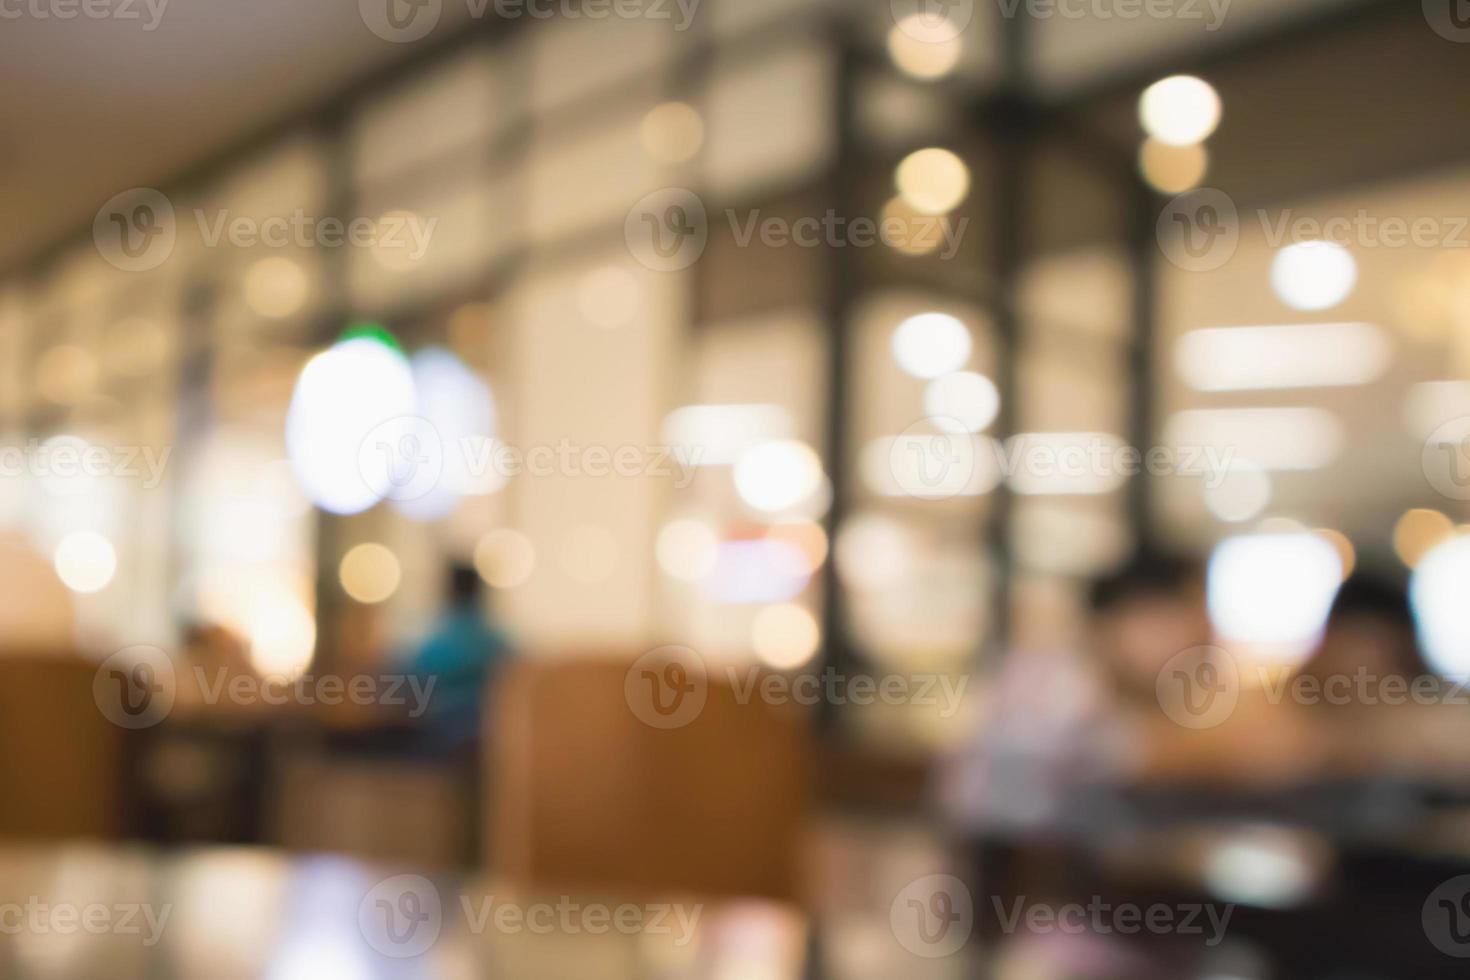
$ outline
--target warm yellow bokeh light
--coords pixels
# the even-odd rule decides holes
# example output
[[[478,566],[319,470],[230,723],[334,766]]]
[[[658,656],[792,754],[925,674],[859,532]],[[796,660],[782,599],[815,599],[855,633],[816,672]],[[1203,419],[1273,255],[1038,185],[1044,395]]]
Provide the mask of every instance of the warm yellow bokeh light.
[[[1454,534],[1454,526],[1449,517],[1436,510],[1418,508],[1407,511],[1395,525],[1393,540],[1396,554],[1410,568],[1414,567],[1427,552]]]
[[[934,253],[944,243],[947,217],[938,217],[918,211],[901,197],[893,197],[885,204],[880,216],[880,227],[884,243],[902,254],[918,256]]]
[[[764,608],[754,619],[751,629],[751,645],[757,657],[766,665],[779,670],[789,670],[799,668],[811,660],[819,648],[821,633],[818,623],[809,611],[799,605],[788,603]]]
[[[640,126],[640,133],[643,144],[649,155],[660,162],[674,164],[686,162],[699,152],[704,140],[704,125],[701,116],[693,107],[681,102],[668,102],[655,107],[646,114]]]
[[[401,568],[396,555],[386,546],[376,543],[364,543],[350,549],[340,563],[339,576],[344,591],[356,601],[370,604],[384,601],[395,592],[401,580]]]
[[[1139,158],[1140,171],[1151,186],[1163,193],[1178,194],[1199,186],[1208,171],[1209,153],[1202,144],[1176,146],[1149,137],[1141,146]]]
[[[935,215],[949,213],[964,200],[970,188],[970,174],[964,162],[951,151],[934,146],[916,151],[903,159],[896,169],[895,180],[896,189],[905,202],[918,211],[927,214]]]
[[[529,580],[535,565],[535,550],[529,539],[523,534],[511,529],[502,528],[486,533],[477,543],[474,553],[474,564],[482,579],[494,588],[515,588]]]
[[[1352,573],[1356,566],[1356,551],[1348,537],[1340,531],[1330,528],[1319,528],[1313,532],[1333,546],[1337,552],[1343,569],[1342,573],[1344,580]]]
[[[259,315],[274,318],[285,318],[297,312],[304,306],[309,290],[309,283],[306,275],[299,264],[285,257],[273,256],[256,261],[246,272],[243,289],[244,298],[248,306]]]
[[[913,77],[926,80],[940,78],[950,73],[959,61],[962,51],[962,36],[949,21],[915,13],[906,17],[888,32],[887,49],[892,60],[899,69]]]

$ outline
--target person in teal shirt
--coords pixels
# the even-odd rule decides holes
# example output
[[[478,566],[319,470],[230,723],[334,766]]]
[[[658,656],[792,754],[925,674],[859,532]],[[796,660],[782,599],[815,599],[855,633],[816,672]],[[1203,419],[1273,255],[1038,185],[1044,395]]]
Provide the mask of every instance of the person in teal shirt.
[[[457,564],[450,569],[447,607],[411,662],[411,672],[434,685],[423,720],[431,743],[450,753],[478,743],[482,733],[488,689],[500,664],[509,656],[509,644],[503,632],[492,623],[485,608],[485,586],[475,567]]]

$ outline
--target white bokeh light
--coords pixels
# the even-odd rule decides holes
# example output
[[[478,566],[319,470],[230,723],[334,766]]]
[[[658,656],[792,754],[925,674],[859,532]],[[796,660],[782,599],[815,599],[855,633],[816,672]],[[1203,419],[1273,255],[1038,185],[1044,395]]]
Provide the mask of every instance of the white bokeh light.
[[[897,362],[903,370],[914,377],[932,379],[959,370],[969,359],[973,344],[970,332],[962,322],[952,315],[936,312],[927,312],[906,318],[895,329],[891,342],[892,351]]]
[[[93,593],[105,588],[112,580],[116,571],[117,561],[115,550],[106,537],[94,531],[78,531],[67,535],[58,544],[54,556],[54,566],[59,578],[71,590],[78,593]]]
[[[944,375],[931,381],[924,391],[924,408],[933,423],[940,431],[953,433],[982,431],[994,421],[1000,409],[1000,395],[994,383],[988,378],[975,372],[961,371]]]
[[[1211,621],[1222,639],[1252,646],[1261,655],[1288,661],[1297,660],[1309,653],[1325,625],[1328,612],[1342,578],[1342,561],[1332,544],[1320,536],[1308,533],[1249,534],[1222,540],[1210,557],[1208,572],[1208,604]]]
[[[1202,491],[1205,505],[1215,517],[1222,521],[1236,523],[1246,521],[1259,516],[1269,504],[1272,496],[1272,485],[1269,475],[1257,464],[1244,460],[1235,460],[1218,478],[1218,482],[1207,482]]]
[[[1470,580],[1470,537],[1456,536],[1431,549],[1417,564],[1412,574],[1410,593],[1424,654],[1431,667],[1441,675],[1459,681],[1470,679],[1470,605],[1465,598],[1465,583]]]
[[[427,420],[438,434],[443,455],[443,469],[440,478],[426,494],[392,502],[393,507],[406,517],[419,521],[435,521],[451,513],[462,496],[491,492],[499,488],[498,474],[492,470],[482,473],[476,471],[481,460],[478,450],[488,448],[486,442],[494,435],[496,419],[494,401],[489,386],[454,354],[442,348],[430,347],[415,353],[410,360],[418,416]]]
[[[368,483],[360,469],[359,449],[373,429],[391,419],[413,415],[416,410],[414,379],[407,360],[397,351],[375,339],[354,336],[313,357],[301,371],[286,419],[286,446],[293,470],[307,495],[320,509],[339,514],[354,514],[368,509],[381,499],[377,490]]]
[[[1293,244],[1281,249],[1273,259],[1270,276],[1273,289],[1282,302],[1294,309],[1306,311],[1322,311],[1338,305],[1352,293],[1358,278],[1357,263],[1348,249],[1336,243],[1327,241],[1312,241]]]
[[[1163,143],[1176,146],[1184,146],[1198,143],[1210,136],[1219,124],[1222,112],[1221,101],[1215,89],[1206,82],[1194,76],[1175,75],[1155,83],[1145,90],[1140,100],[1139,115],[1143,127],[1150,136]]]
[[[744,502],[757,510],[769,513],[779,513],[794,510],[821,491],[823,479],[821,463],[815,451],[804,443],[794,440],[780,440],[764,443],[749,450],[736,462],[733,473],[736,489]]]

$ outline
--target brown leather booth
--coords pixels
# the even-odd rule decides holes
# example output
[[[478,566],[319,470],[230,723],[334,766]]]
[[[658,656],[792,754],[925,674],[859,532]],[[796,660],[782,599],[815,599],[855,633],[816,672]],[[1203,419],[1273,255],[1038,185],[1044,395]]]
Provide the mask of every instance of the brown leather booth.
[[[733,687],[710,673],[707,700],[700,714],[685,726],[662,731],[639,720],[624,695],[624,681],[633,659],[556,659],[518,661],[501,677],[490,722],[490,854],[497,871],[526,886],[665,893],[683,891],[712,896],[797,897],[800,859],[811,794],[809,714],[788,705],[770,705],[755,697],[741,703]]]

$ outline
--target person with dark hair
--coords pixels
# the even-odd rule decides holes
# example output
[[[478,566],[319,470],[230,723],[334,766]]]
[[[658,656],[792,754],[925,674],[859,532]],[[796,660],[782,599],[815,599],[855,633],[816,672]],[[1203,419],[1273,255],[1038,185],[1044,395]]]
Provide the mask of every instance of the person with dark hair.
[[[1388,579],[1359,571],[1344,581],[1330,609],[1322,643],[1317,653],[1307,664],[1303,673],[1325,683],[1329,678],[1358,675],[1379,678],[1398,678],[1409,681],[1426,676],[1428,672],[1418,650],[1415,619],[1406,590]]]
[[[1011,650],[985,696],[980,725],[963,748],[945,764],[939,787],[941,807],[958,828],[1034,828],[1071,819],[1065,800],[1071,788],[1081,782],[1108,781],[1132,767],[1135,749],[1133,720],[1147,708],[1156,712],[1155,685],[1160,670],[1176,653],[1208,641],[1200,565],[1184,558],[1148,550],[1138,554],[1113,573],[1094,582],[1087,591],[1087,613],[1082,649],[1022,649]]]
[[[456,564],[449,569],[445,610],[413,660],[411,671],[434,684],[425,719],[435,743],[450,752],[475,743],[481,737],[486,690],[498,666],[508,655],[509,645],[503,633],[489,620],[485,601],[486,587],[474,566]]]
[[[1470,763],[1465,750],[1470,732],[1462,697],[1456,686],[1432,673],[1420,654],[1414,613],[1405,589],[1392,579],[1360,572],[1345,580],[1330,610],[1320,646],[1301,671],[1298,699],[1304,699],[1332,748],[1331,767],[1339,774],[1361,775],[1386,774],[1434,779],[1465,772]]]

